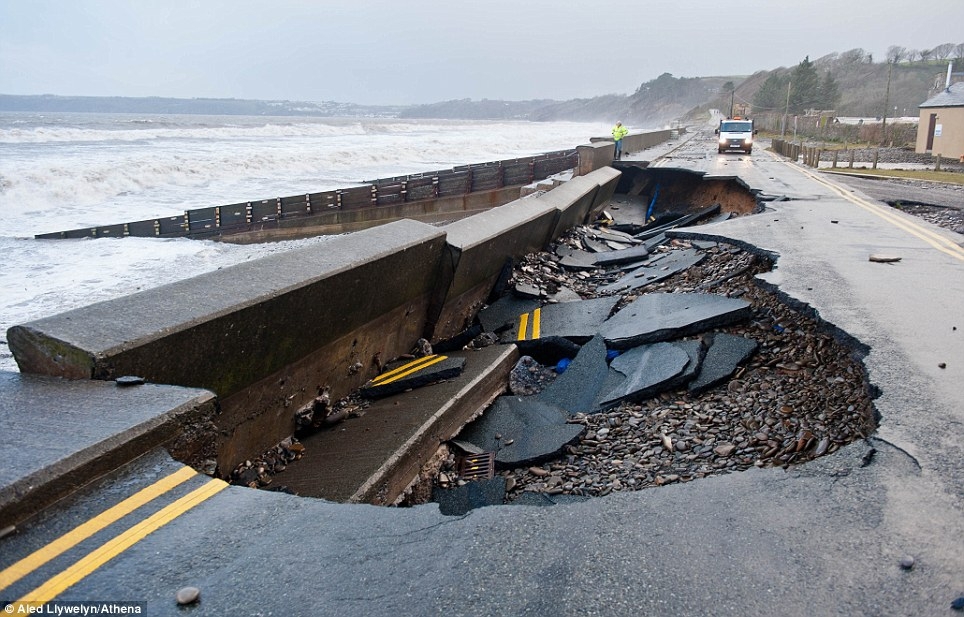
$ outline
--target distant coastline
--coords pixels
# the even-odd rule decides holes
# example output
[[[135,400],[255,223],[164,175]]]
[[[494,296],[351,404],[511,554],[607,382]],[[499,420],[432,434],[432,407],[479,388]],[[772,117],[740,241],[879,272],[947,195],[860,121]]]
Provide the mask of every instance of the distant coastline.
[[[90,113],[181,114],[209,115],[285,116],[337,117],[341,116],[396,117],[407,107],[401,106],[371,106],[332,102],[271,101],[236,99],[198,98],[185,99],[161,97],[112,97],[44,95],[14,95],[0,94],[0,112]]]

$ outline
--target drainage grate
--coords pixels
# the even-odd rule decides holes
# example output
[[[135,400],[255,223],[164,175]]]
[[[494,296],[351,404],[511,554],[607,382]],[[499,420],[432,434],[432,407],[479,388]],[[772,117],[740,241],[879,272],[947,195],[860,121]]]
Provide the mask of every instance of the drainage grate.
[[[461,458],[459,464],[459,476],[463,479],[468,480],[491,479],[494,475],[494,453],[490,452],[484,452],[480,454],[467,455]]]

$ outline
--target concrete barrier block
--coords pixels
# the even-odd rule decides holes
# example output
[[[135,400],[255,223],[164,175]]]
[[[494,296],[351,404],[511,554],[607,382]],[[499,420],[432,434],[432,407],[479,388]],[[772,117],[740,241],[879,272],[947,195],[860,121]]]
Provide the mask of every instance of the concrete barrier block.
[[[541,202],[556,208],[558,212],[556,223],[550,235],[550,239],[557,238],[568,229],[583,223],[595,199],[595,196],[599,189],[599,184],[588,176],[577,176],[571,180],[536,198]]]
[[[447,252],[438,286],[439,292],[429,337],[435,341],[447,339],[469,327],[476,314],[486,300],[508,261],[545,248],[555,225],[558,209],[535,198],[525,198],[450,224],[442,228],[447,235]]]
[[[617,187],[621,172],[611,167],[604,167],[590,173],[585,177],[597,183],[599,189],[595,194],[593,202],[590,207],[585,218],[586,223],[594,221],[610,201]]]
[[[589,144],[577,146],[578,162],[578,175],[585,175],[593,171],[610,165],[614,157],[615,145],[611,138],[607,141],[593,141]]]
[[[111,379],[124,375],[138,375],[150,382],[207,388],[221,398],[219,463],[222,475],[247,454],[265,449],[293,432],[293,412],[330,385],[332,398],[342,397],[378,373],[378,364],[409,350],[416,339],[423,335],[446,247],[444,230],[421,223],[405,220],[331,239],[323,244],[274,255],[146,291],[14,327],[8,331],[8,343],[22,371],[79,379]]]

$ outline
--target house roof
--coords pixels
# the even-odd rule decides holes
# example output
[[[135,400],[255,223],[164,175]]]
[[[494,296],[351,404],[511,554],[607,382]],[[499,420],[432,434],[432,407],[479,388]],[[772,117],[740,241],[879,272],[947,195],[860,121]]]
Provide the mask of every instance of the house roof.
[[[919,106],[920,108],[939,107],[951,107],[964,106],[964,82],[959,82],[953,84],[948,88],[927,100]]]

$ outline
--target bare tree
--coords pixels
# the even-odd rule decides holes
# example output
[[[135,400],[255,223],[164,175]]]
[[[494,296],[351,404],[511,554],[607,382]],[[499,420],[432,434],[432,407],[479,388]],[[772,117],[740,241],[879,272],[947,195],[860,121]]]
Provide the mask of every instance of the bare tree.
[[[912,48],[908,48],[905,52],[905,57],[908,63],[912,63],[920,57],[921,53],[920,51]]]
[[[887,52],[887,62],[895,64],[903,60],[907,53],[906,47],[893,45],[888,47]]]
[[[933,55],[933,50],[922,49],[918,51],[918,56],[921,63],[926,63]]]
[[[864,61],[866,53],[862,48],[855,48],[848,51],[846,51],[840,54],[839,59],[841,64],[856,64]]]
[[[964,60],[964,43],[959,43],[955,45],[954,52],[955,56],[958,61]]]
[[[941,61],[946,60],[954,51],[955,45],[952,43],[945,43],[935,47],[931,52],[934,58]]]

